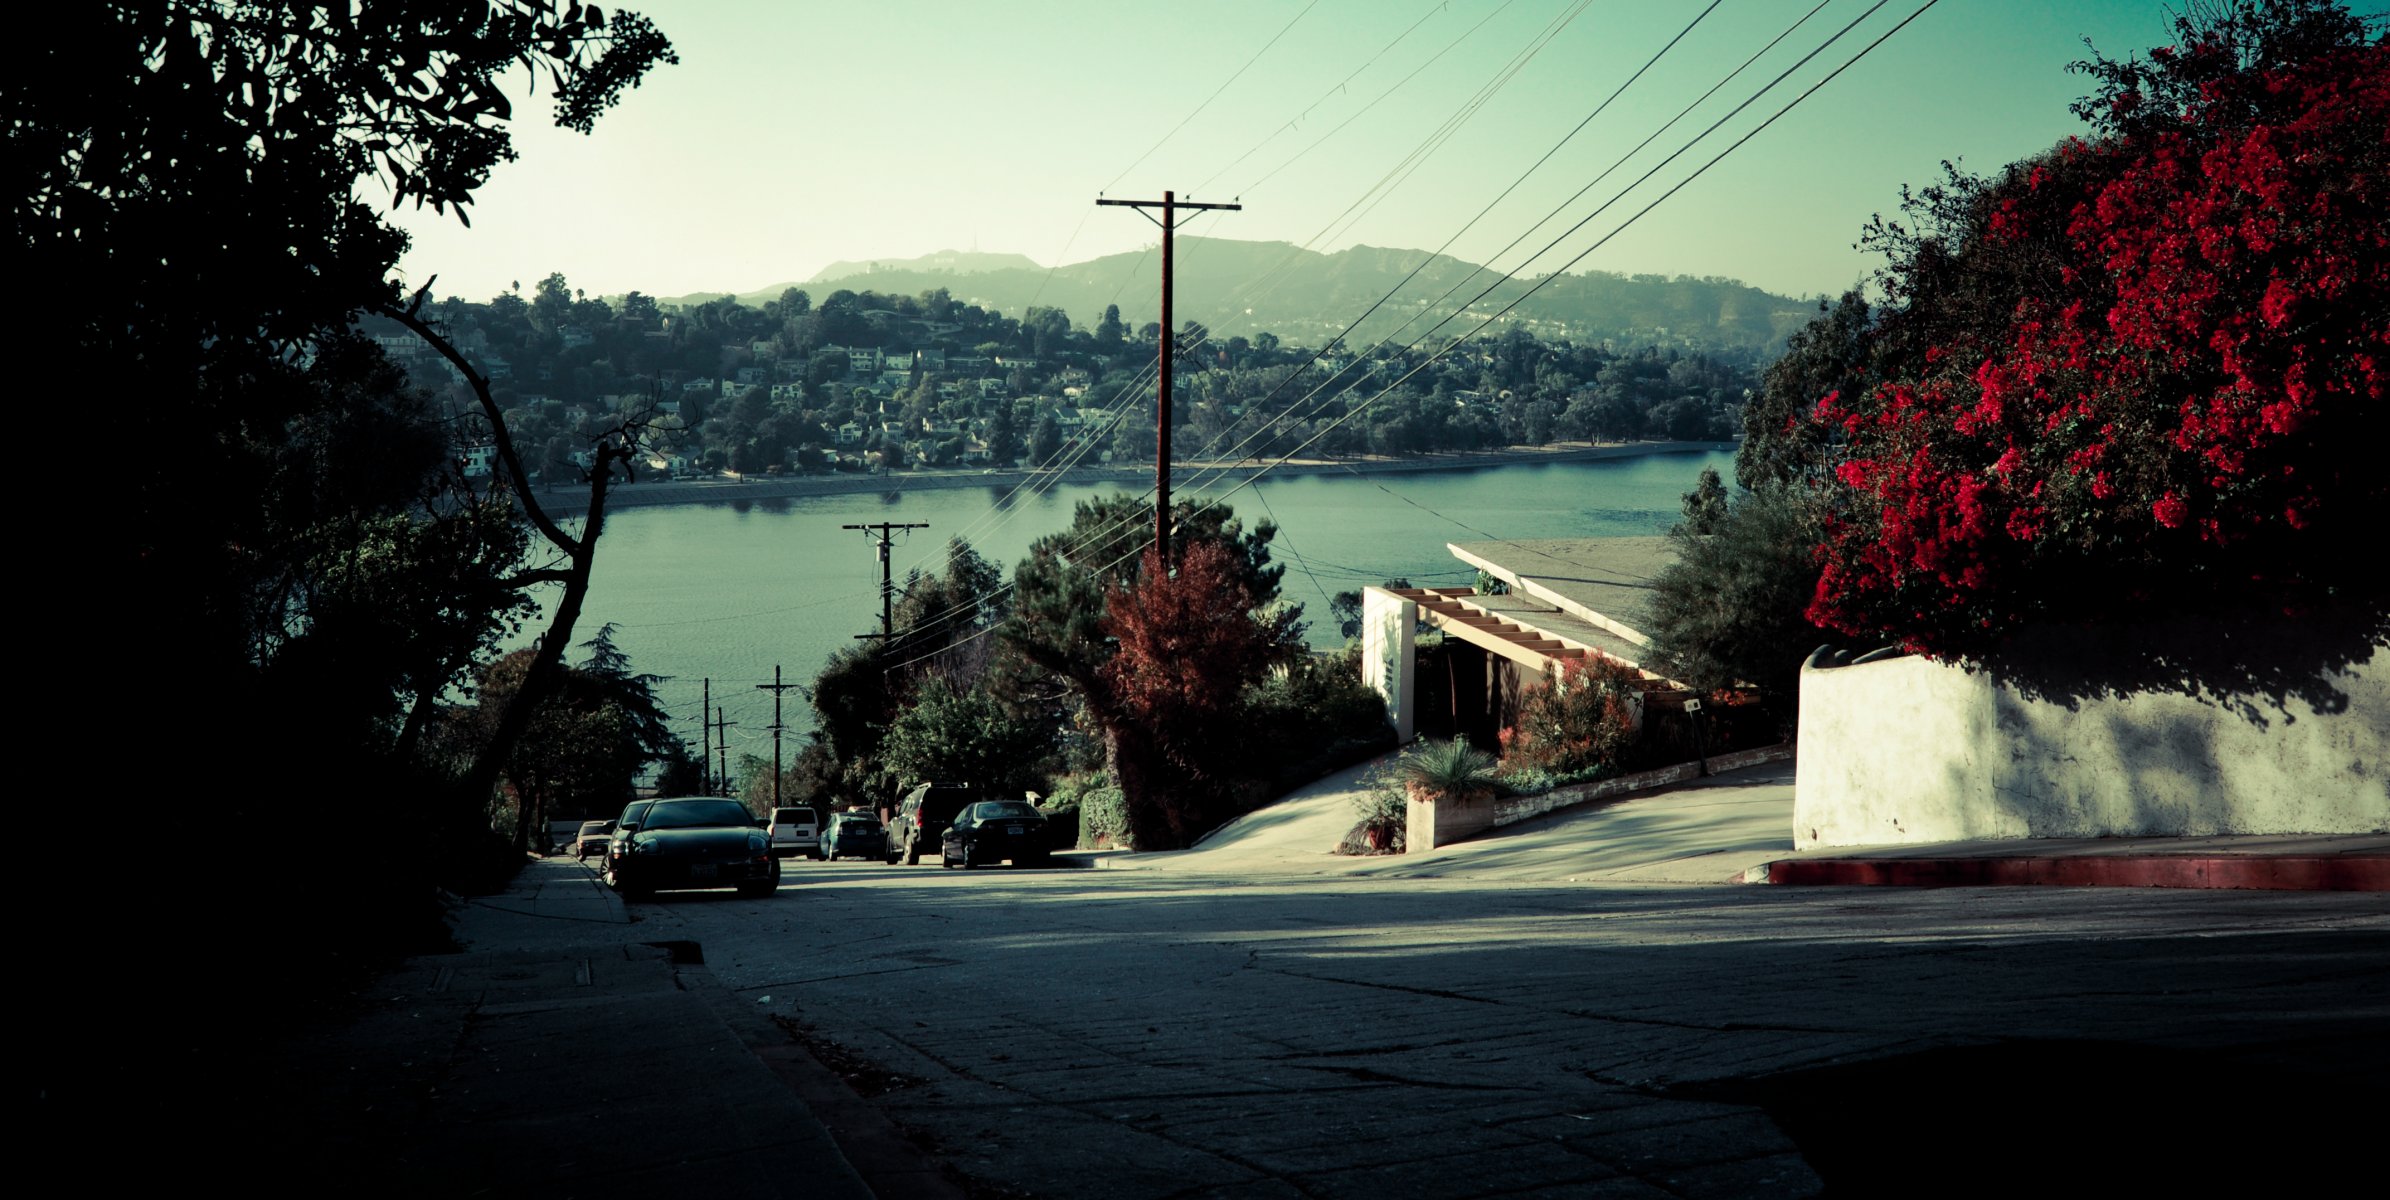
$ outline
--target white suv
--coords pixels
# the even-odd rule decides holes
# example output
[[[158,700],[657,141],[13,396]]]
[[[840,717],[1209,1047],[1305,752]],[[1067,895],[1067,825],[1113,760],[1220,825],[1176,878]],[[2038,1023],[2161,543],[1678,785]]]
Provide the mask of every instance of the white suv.
[[[818,817],[812,809],[801,807],[783,807],[774,809],[768,832],[771,853],[780,857],[800,855],[815,859],[821,858]]]

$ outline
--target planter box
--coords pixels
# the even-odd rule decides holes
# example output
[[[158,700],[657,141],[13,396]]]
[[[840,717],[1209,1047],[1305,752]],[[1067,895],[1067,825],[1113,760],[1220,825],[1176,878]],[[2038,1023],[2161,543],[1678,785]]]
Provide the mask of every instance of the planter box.
[[[1698,778],[1703,774],[1700,763],[1686,763],[1609,779],[1566,786],[1542,794],[1466,800],[1459,803],[1442,803],[1414,795],[1407,801],[1407,851],[1432,849],[1471,837],[1486,830],[1519,822],[1570,806]],[[1793,758],[1794,747],[1788,743],[1712,757],[1709,762],[1711,773]]]

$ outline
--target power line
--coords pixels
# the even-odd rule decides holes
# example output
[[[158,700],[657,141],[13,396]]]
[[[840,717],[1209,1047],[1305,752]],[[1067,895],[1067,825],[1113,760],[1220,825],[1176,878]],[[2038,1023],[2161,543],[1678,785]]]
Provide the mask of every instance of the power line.
[[[1108,191],[1165,144],[1248,70],[1315,7],[1319,0],[1310,0],[1305,7],[1236,71],[1151,147],[1125,168],[1100,191]]]
[[[1433,353],[1417,365],[1412,367],[1372,396],[1333,421],[1325,428],[1318,431],[1287,454],[1280,456],[1276,462],[1264,466],[1243,482],[1208,501],[1198,512],[1207,510],[1218,505],[1245,487],[1254,485],[1263,476],[1278,466],[1282,466],[1293,457],[1317,442],[1328,433],[1360,413],[1400,385],[1448,353],[1470,337],[1488,327],[1546,286],[1554,279],[1558,278],[1571,267],[1618,235],[1658,205],[1671,197],[1725,157],[1757,135],[1829,82],[1853,65],[1934,5],[1939,0],[1929,0],[1898,24],[1864,48],[1857,54],[1789,102],[1776,113],[1738,139],[1724,150],[1646,205],[1594,243],[1573,257],[1558,270],[1549,274],[1531,286],[1517,298],[1484,320],[1473,330],[1449,342],[1442,348]],[[1658,171],[1708,136],[1727,121],[1742,111],[1780,83],[1794,71],[1814,58],[1818,54],[1838,40],[1884,5],[1889,0],[1878,0],[1877,4],[1867,10],[1826,41],[1781,74],[1740,105],[1696,136],[1683,147],[1669,156],[1624,189],[1619,194],[1590,213],[1541,250],[1524,261],[1530,262],[1547,252],[1554,246],[1597,216],[1625,195],[1631,192]],[[1511,273],[1505,272],[1502,278],[1489,286],[1427,331],[1405,348],[1405,352],[1416,346],[1459,315],[1478,300],[1482,299],[1503,282],[1511,281]],[[1817,11],[1814,7],[1782,35],[1768,45],[1770,49]],[[1749,66],[1760,55],[1754,55],[1752,60],[1748,60],[1729,75],[1717,86],[1722,86]],[[1116,568],[1125,558],[1098,568],[1099,573]],[[1098,531],[1092,535],[1089,541],[1081,541],[1082,545],[1090,544],[1093,536],[1102,536],[1117,530]],[[1328,347],[1323,347],[1321,351],[1314,354],[1312,361],[1316,362]],[[1307,399],[1317,394],[1322,389],[1316,388],[1302,399]],[[1705,93],[1703,99],[1717,90],[1714,86],[1709,93]],[[1453,521],[1465,528],[1470,528],[1464,522]],[[1677,119],[1681,119],[1682,113],[1676,118],[1672,118],[1670,125]],[[1668,125],[1663,125],[1660,132],[1664,132]],[[1646,139],[1644,145],[1648,145],[1650,139]],[[1530,232],[1536,227],[1531,225]],[[1766,47],[1760,53],[1764,55]],[[1446,520],[1454,520],[1446,516]],[[894,666],[907,665],[901,663]],[[1630,156],[1636,151],[1630,151]],[[1538,222],[1538,227],[1544,222]],[[1481,533],[1485,531],[1473,530]],[[1415,501],[1406,501],[1415,504]],[[1697,100],[1696,105],[1701,102]]]
[[[1437,0],[1420,17],[1377,52],[1288,121],[1214,173],[1197,187],[1197,191],[1207,190],[1212,183],[1286,131],[1297,128],[1301,120],[1330,97],[1342,93],[1350,83],[1432,17],[1449,6],[1442,0]]]
[[[1489,326],[1496,320],[1514,309],[1526,299],[1539,291],[1552,280],[1560,277],[1571,267],[1614,238],[1638,220],[1681,190],[1761,132],[1772,125],[1779,119],[1835,78],[1862,59],[1887,40],[1936,4],[1939,0],[1926,0],[1923,4],[1891,29],[1887,31],[1846,61],[1791,100],[1783,107],[1729,145],[1708,161],[1658,196],[1599,239],[1574,256],[1557,270],[1548,274],[1531,286],[1517,298],[1485,320],[1474,330],[1453,341],[1399,378],[1365,402],[1361,407],[1350,411],[1331,425],[1331,429],[1356,413],[1365,409],[1367,405],[1374,402],[1442,356],[1473,334]],[[1221,494],[1213,503],[1218,503],[1244,487],[1249,486],[1276,466],[1282,465],[1292,457],[1292,453],[1279,459],[1277,463],[1266,466],[1237,487]],[[1296,450],[1297,454],[1328,431],[1324,430],[1317,433]],[[1710,131],[1705,130],[1703,134],[1696,137],[1692,143],[1688,143],[1686,149],[1696,143]],[[1735,111],[1740,112],[1742,107],[1746,107],[1750,101],[1746,101],[1744,106],[1739,106]],[[1573,232],[1585,222],[1580,222],[1577,227],[1573,227],[1569,232]],[[1880,0],[1876,7],[1880,8],[1885,0]],[[1860,20],[1864,20],[1867,14],[1862,14]],[[1806,56],[1802,61],[1809,61]],[[1872,7],[1868,13],[1874,12]],[[1444,323],[1440,321],[1438,328]],[[1809,57],[1815,57],[1813,52]],[[1671,155],[1671,161],[1676,155]],[[1839,32],[1835,37],[1840,38]],[[1844,32],[1849,31],[1847,26]],[[1480,293],[1481,299],[1484,293]]]
[[[1499,272],[1497,278],[1474,296],[1460,305],[1401,349],[1400,353],[1407,354],[1431,337],[1439,330],[1456,319],[1472,305],[1483,299],[1504,283],[1513,282],[1517,271],[1549,251],[1572,234],[1630,193],[1658,172],[1708,136],[1775,87],[1797,70],[1844,36],[1853,28],[1883,6],[1889,0],[1876,0],[1876,4],[1844,27],[1780,74],[1742,103],[1712,124],[1684,145],[1647,171],[1639,178],[1622,189],[1608,201],[1596,208],[1541,249],[1530,255],[1519,264],[1507,270]],[[1596,184],[1638,153],[1662,132],[1671,127],[1687,113],[1746,69],[1769,49],[1779,43],[1818,10],[1813,8],[1759,52],[1748,59],[1697,100],[1679,113],[1652,135],[1622,156],[1595,178]],[[1570,203],[1575,201],[1595,184],[1590,183],[1536,223],[1496,254],[1497,258],[1524,239],[1536,229],[1547,223]],[[1481,329],[1516,307],[1517,303],[1541,288],[1552,279],[1565,272],[1567,264],[1561,270],[1552,273],[1511,304],[1480,325]],[[1382,396],[1428,364],[1434,361],[1470,335],[1465,335],[1432,356],[1419,366],[1408,371],[1377,395]],[[1484,272],[1486,268],[1480,266],[1448,288],[1434,301],[1430,302],[1430,308],[1439,305],[1455,291]],[[1419,315],[1415,315],[1378,342],[1367,353],[1375,353],[1391,342],[1393,337],[1408,328],[1418,320]],[[1298,406],[1323,392],[1334,383],[1337,376],[1342,374],[1341,370],[1293,404]],[[1319,402],[1322,409],[1329,400],[1340,398],[1358,388],[1368,377],[1352,381],[1326,400]],[[1351,410],[1330,425],[1331,430],[1378,398],[1373,396],[1370,401],[1365,401],[1360,409]],[[1306,447],[1318,440],[1318,434],[1302,443]],[[1368,374],[1375,375],[1376,371],[1374,366]],[[1427,310],[1423,308],[1421,316]],[[1290,413],[1295,410],[1290,406]]]

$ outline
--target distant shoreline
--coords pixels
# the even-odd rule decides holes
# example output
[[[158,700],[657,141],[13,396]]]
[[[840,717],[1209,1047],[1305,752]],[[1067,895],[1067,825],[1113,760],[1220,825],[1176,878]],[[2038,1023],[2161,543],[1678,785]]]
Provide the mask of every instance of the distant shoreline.
[[[750,503],[761,500],[981,487],[1011,489],[1033,479],[1055,479],[1064,484],[1090,485],[1117,484],[1141,489],[1153,479],[1152,463],[1048,471],[1011,469],[902,471],[888,474],[846,474],[669,480],[647,478],[609,490],[608,510],[665,505]],[[1587,461],[1661,454],[1733,451],[1736,442],[1676,442],[1670,441],[1522,447],[1397,458],[1381,457],[1294,460],[1271,468],[1271,475],[1282,477],[1345,473],[1364,475],[1477,469],[1515,465]],[[540,503],[553,516],[570,516],[586,511],[587,492],[582,487],[560,485],[539,490]],[[1257,459],[1224,462],[1202,461],[1174,464],[1174,476],[1217,471],[1246,474],[1269,462]]]

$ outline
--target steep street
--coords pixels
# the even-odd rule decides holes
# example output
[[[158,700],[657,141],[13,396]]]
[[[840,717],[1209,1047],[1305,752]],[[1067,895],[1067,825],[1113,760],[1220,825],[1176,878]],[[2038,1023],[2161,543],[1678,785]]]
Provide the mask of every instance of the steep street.
[[[697,893],[631,906],[631,941],[697,941],[712,972],[754,1009],[802,1028],[826,1056],[872,1075],[883,1108],[973,1178],[1044,1197],[1793,1194],[1944,1189],[1912,1172],[1974,1161],[1970,1186],[2198,1183],[2313,1178],[2358,1155],[2364,1096],[2390,1060],[2390,922],[2378,896],[2105,889],[1871,890],[1527,884],[1464,879],[1232,878],[1130,871],[954,871],[848,863],[795,865],[769,901]],[[2208,1154],[2210,1146],[2296,1146],[2299,1159]]]

